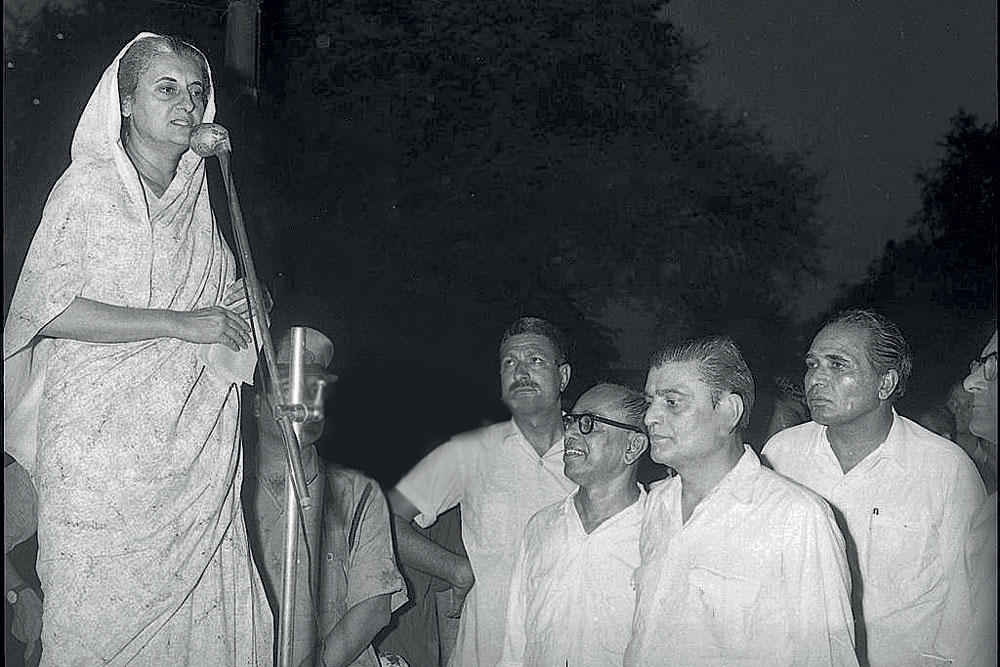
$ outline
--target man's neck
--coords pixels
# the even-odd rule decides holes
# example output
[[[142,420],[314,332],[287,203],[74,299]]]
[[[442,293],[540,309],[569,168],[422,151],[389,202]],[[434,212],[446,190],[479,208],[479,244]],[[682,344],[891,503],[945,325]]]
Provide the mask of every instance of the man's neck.
[[[682,519],[686,523],[697,506],[722,480],[736,465],[745,452],[740,437],[732,436],[726,446],[719,449],[714,455],[706,457],[681,465],[676,468],[681,480]]]
[[[846,423],[827,426],[826,436],[845,474],[875,450],[886,440],[893,422],[892,406],[887,401],[877,409]]]
[[[539,456],[544,455],[563,435],[563,430],[561,409],[557,406],[554,411],[529,415],[513,415],[514,422]]]
[[[574,505],[586,533],[590,534],[605,521],[633,504],[638,500],[640,493],[634,472],[629,472],[606,483],[590,486],[581,486],[574,498]]]

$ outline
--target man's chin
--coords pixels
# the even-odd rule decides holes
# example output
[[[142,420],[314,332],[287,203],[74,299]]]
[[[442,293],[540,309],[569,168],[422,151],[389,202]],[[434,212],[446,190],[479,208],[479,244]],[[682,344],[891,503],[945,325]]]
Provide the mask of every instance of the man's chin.
[[[536,393],[522,393],[513,395],[507,397],[504,402],[508,408],[513,414],[528,415],[543,413],[555,408],[556,406],[546,404],[541,395]]]

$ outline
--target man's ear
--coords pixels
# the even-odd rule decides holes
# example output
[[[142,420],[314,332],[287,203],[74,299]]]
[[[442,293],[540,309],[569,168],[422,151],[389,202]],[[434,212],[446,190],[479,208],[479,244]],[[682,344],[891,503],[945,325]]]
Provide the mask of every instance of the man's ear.
[[[571,366],[567,363],[559,365],[560,381],[560,393],[566,390],[571,377]]]
[[[648,446],[648,438],[644,433],[629,432],[626,442],[626,446],[623,454],[624,462],[628,465],[635,463],[641,456]]]
[[[731,392],[721,398],[718,408],[724,408],[728,413],[725,425],[728,433],[732,434],[739,425],[745,410],[745,404],[741,395]]]
[[[893,369],[890,369],[883,374],[879,387],[878,396],[880,400],[888,400],[891,395],[893,394],[899,383],[899,374],[897,370]]]

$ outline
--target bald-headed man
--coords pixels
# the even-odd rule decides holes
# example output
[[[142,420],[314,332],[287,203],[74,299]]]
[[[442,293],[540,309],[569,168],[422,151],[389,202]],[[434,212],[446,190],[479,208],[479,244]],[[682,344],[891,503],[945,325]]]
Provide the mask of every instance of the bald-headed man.
[[[584,393],[564,418],[565,430],[564,470],[567,477],[580,486],[565,499],[540,510],[526,526],[510,587],[504,650],[499,667],[543,667],[568,664],[577,667],[604,667],[621,663],[629,635],[635,598],[631,575],[639,562],[639,535],[646,492],[637,482],[637,463],[648,445],[642,422],[645,406],[643,394],[618,385],[601,383]]]

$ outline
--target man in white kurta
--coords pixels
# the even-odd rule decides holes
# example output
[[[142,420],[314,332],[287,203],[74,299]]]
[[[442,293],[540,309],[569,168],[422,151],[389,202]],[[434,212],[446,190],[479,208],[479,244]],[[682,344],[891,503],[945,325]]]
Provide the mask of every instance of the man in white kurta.
[[[636,481],[637,463],[648,443],[641,427],[645,404],[642,395],[623,387],[603,383],[585,393],[566,417],[565,473],[581,486],[564,500],[538,511],[526,527],[510,587],[504,648],[499,667],[542,667],[568,664],[577,667],[604,667],[621,664],[630,629],[635,600],[631,574],[639,562],[639,536],[646,493]]]
[[[822,495],[833,505],[851,547],[851,565],[859,600],[853,602],[857,622],[859,655],[874,667],[920,665],[923,653],[933,653],[932,642],[940,624],[948,591],[965,576],[960,561],[961,544],[971,516],[986,495],[975,465],[957,445],[896,414],[891,405],[895,395],[879,378],[898,376],[894,369],[880,371],[868,358],[868,325],[892,339],[892,328],[867,316],[830,324],[817,335],[807,357],[806,393],[815,421],[779,432],[766,445],[762,454],[774,469]],[[839,457],[830,440],[837,442]],[[855,441],[865,447],[851,447]]]
[[[667,655],[673,665],[855,665],[849,592],[850,580],[843,540],[831,512],[822,499],[765,468],[748,445],[738,463],[684,523],[681,518],[682,477],[657,482],[649,494],[642,538],[642,563],[635,579],[640,592],[628,665],[661,665]]]
[[[448,664],[456,667],[494,666],[500,657],[506,609],[507,590],[522,533],[530,517],[541,508],[563,499],[576,486],[563,474],[563,429],[560,396],[569,381],[570,367],[566,360],[561,335],[549,322],[535,318],[521,318],[507,330],[500,348],[500,373],[502,397],[512,413],[513,419],[456,436],[427,455],[387,494],[395,521],[399,559],[405,564],[452,583],[456,604],[451,613],[461,613],[456,645]],[[410,527],[410,520],[425,528],[433,524],[439,515],[459,504],[462,510],[462,536],[469,558],[449,552],[420,536]]]
[[[817,495],[762,466],[752,449],[741,442],[755,394],[752,376],[736,345],[728,338],[714,337],[673,344],[655,355],[646,384],[647,411],[645,421],[650,436],[652,459],[675,468],[678,475],[654,486],[647,499],[641,538],[641,563],[636,572],[637,600],[632,636],[624,658],[625,667],[699,666],[856,665],[850,598],[850,579],[843,538],[828,505]]]

